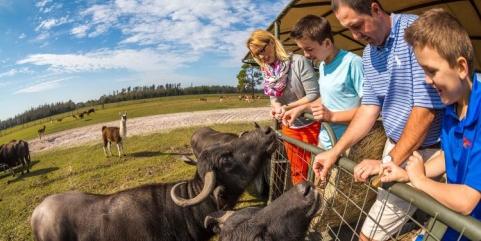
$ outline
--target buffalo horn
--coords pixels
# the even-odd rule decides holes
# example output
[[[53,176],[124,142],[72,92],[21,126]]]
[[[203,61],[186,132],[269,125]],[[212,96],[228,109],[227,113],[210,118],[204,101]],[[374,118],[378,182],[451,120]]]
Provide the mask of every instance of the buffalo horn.
[[[198,195],[193,198],[189,199],[185,199],[181,197],[177,196],[176,191],[179,186],[185,183],[186,182],[181,182],[174,185],[171,190],[170,194],[172,199],[175,204],[182,207],[186,207],[198,204],[208,197],[213,190],[215,186],[215,176],[214,172],[210,171],[205,174],[204,179],[204,185],[202,190]]]

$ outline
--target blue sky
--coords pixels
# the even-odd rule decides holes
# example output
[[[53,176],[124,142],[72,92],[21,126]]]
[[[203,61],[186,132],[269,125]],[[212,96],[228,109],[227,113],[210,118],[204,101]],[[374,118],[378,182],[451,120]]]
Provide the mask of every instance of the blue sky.
[[[97,98],[120,88],[131,86],[172,83],[181,83],[185,86],[206,84],[225,85],[234,85],[238,82],[235,77],[240,67],[242,58],[246,53],[245,42],[250,32],[257,28],[266,28],[290,0],[265,0],[260,1],[244,0],[116,0],[108,1],[86,0],[0,0],[0,30],[2,34],[0,41],[0,120],[8,118],[40,104],[64,101],[71,99],[76,102]]]

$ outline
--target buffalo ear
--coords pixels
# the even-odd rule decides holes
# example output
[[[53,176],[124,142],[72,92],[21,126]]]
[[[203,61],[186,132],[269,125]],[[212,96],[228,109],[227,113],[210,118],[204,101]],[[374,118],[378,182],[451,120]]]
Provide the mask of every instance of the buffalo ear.
[[[204,226],[207,230],[211,230],[215,233],[219,234],[221,231],[227,219],[235,213],[234,211],[217,211],[215,212],[210,214],[205,218],[204,222]]]
[[[259,124],[256,122],[254,122],[255,127],[257,128],[261,128]]]

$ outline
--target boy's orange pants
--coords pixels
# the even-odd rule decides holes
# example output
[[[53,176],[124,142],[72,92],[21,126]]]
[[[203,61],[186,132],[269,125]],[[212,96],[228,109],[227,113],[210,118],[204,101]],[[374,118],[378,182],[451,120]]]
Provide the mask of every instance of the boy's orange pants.
[[[307,179],[308,171],[308,166],[311,160],[311,153],[305,150],[287,142],[284,142],[284,146],[287,154],[287,158],[290,162],[291,168],[291,177],[293,185],[295,185]],[[286,126],[282,125],[282,133],[285,135],[312,145],[317,146],[318,142],[318,137],[320,129],[320,122],[315,122],[303,128],[296,129],[292,129]]]

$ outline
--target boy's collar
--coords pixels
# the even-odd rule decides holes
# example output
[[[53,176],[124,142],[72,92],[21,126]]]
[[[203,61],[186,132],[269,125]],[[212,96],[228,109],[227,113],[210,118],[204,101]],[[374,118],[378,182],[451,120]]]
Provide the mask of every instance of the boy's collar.
[[[476,73],[475,73],[472,78],[472,88],[468,104],[468,111],[465,118],[464,123],[465,126],[473,124],[476,121],[480,118],[480,113],[476,113],[478,112],[481,100],[481,83],[478,79]]]

